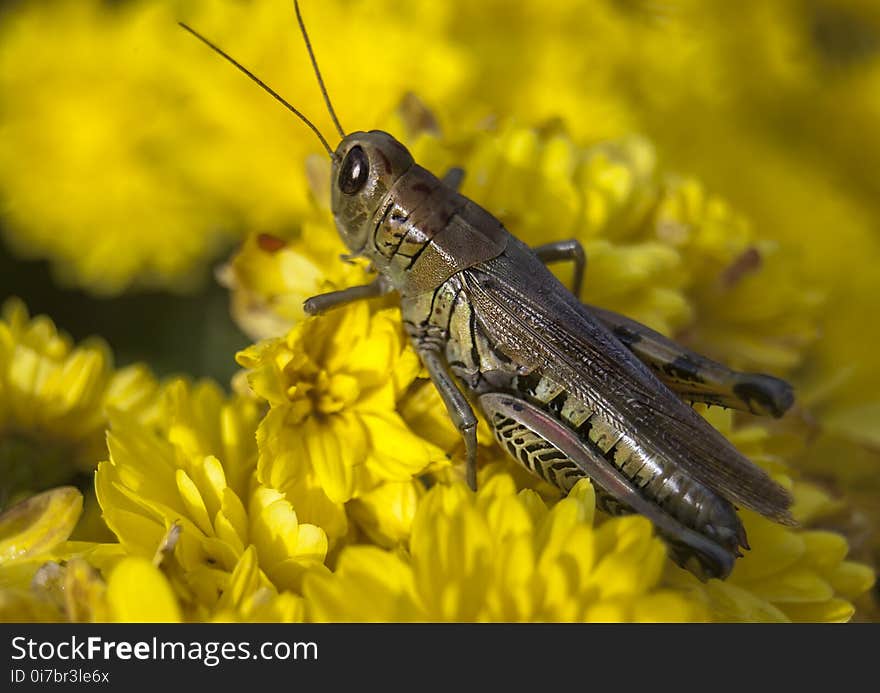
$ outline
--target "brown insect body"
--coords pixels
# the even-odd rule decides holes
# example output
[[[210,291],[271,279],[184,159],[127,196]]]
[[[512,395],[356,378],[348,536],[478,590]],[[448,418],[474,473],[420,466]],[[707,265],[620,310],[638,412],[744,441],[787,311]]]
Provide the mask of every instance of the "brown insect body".
[[[508,233],[496,218],[416,163],[389,134],[372,132],[349,134],[335,151],[333,206],[338,229],[352,252],[369,258],[377,272],[400,294],[405,327],[420,355],[439,354],[460,382],[479,398],[499,441],[518,462],[567,491],[582,476],[592,477],[604,509],[614,513],[631,512],[639,499],[651,503],[643,510],[673,547],[673,556],[702,576],[725,577],[747,538],[732,503],[737,502],[787,523],[788,494],[735,450],[731,444],[662,383],[650,369],[562,285],[530,249]],[[345,162],[356,148],[370,173],[360,195],[344,192]],[[547,414],[529,424],[510,416],[518,401]],[[587,461],[574,459],[559,446],[579,440]],[[597,479],[597,467],[605,465],[614,478]],[[548,438],[546,431],[555,422],[567,428]],[[501,404],[490,394],[508,394],[507,406]],[[531,445],[516,444],[529,436]]]

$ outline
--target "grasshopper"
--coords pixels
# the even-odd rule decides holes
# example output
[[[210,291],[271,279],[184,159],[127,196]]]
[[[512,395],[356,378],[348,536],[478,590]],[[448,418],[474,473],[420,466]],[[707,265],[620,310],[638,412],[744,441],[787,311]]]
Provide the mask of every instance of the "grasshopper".
[[[417,164],[402,143],[384,131],[346,133],[339,122],[322,79],[297,1],[296,16],[322,95],[341,140],[334,150],[312,122],[231,57],[189,27],[181,25],[247,75],[302,120],[316,134],[331,159],[331,203],[337,230],[352,256],[367,257],[378,276],[371,283],[315,296],[305,301],[305,312],[315,315],[353,301],[398,292],[404,327],[465,442],[467,484],[476,489],[477,419],[469,400],[475,400],[501,446],[524,467],[567,493],[580,478],[589,477],[595,488],[599,508],[611,514],[639,513],[651,520],[675,561],[702,579],[727,577],[748,543],[735,503],[783,524],[792,524],[790,494],[745,457],[687,403],[702,402],[780,417],[794,402],[790,385],[769,375],[736,372],[688,350],[631,319],[578,301],[587,259],[578,240],[528,247],[505,229],[495,216],[457,191],[464,171],[454,168],[441,179]],[[547,269],[548,262],[571,261],[575,269],[571,291]]]

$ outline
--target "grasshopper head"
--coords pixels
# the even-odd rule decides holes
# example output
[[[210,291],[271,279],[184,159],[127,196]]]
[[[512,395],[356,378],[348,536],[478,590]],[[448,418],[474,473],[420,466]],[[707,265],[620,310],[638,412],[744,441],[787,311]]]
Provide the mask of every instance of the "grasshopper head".
[[[353,132],[344,137],[334,153],[331,177],[331,204],[338,231],[348,248],[355,254],[362,252],[375,225],[375,217],[393,184],[413,165],[414,161],[407,149],[389,134],[381,131]]]

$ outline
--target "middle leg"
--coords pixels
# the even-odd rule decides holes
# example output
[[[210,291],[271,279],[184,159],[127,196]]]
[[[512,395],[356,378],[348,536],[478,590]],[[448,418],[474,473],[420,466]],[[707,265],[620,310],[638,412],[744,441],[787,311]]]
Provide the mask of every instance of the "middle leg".
[[[536,256],[545,264],[560,261],[571,261],[574,265],[574,275],[571,290],[576,297],[580,297],[586,265],[586,255],[580,242],[575,239],[563,240],[538,246],[532,249]]]
[[[476,472],[477,438],[476,432],[477,420],[472,408],[448,371],[445,361],[436,349],[428,347],[421,347],[418,352],[420,357],[441,397],[454,424],[461,434],[465,442],[466,458],[466,475],[468,486],[476,492]]]

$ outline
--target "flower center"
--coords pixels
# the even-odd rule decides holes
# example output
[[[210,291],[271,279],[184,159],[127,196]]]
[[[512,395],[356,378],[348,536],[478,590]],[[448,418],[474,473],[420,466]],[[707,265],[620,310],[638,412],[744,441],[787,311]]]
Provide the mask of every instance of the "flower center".
[[[339,412],[356,402],[360,395],[360,386],[356,377],[342,373],[329,373],[324,369],[320,369],[316,367],[312,373],[300,371],[297,375],[303,378],[289,387],[286,394],[294,405],[299,418],[304,418],[309,415],[327,415]]]

